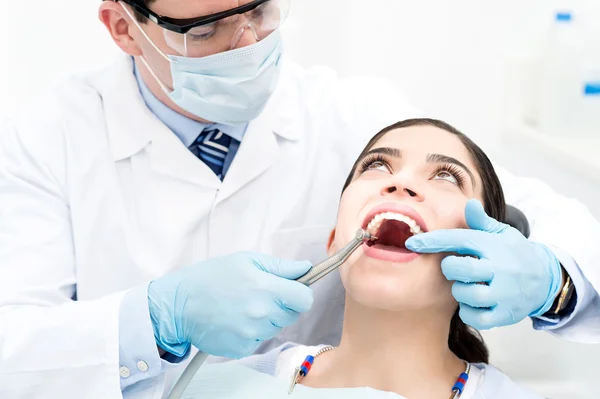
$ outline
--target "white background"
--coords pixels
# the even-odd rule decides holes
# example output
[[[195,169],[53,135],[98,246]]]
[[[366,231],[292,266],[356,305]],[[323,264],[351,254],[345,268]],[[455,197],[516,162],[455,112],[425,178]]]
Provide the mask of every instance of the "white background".
[[[514,104],[521,100],[511,95],[511,58],[525,48],[552,18],[552,10],[557,6],[567,7],[575,4],[588,6],[600,4],[599,0],[514,0],[492,1],[469,0],[294,0],[292,14],[286,28],[286,48],[289,55],[305,66],[324,64],[333,67],[342,75],[360,74],[385,76],[402,89],[415,105],[454,124],[477,141],[500,163],[518,173],[542,178],[562,193],[579,198],[600,218],[600,171],[573,169],[570,161],[519,139],[507,139],[509,122],[514,118]],[[26,106],[27,97],[44,91],[70,73],[97,67],[112,60],[117,51],[95,15],[100,0],[29,0],[25,1],[5,1],[3,5],[4,20],[0,26],[0,118],[10,115],[17,107]],[[505,372],[550,398],[588,399],[597,398],[600,388],[600,347],[565,343],[547,334],[532,332],[527,321],[519,325],[485,333],[494,363]]]

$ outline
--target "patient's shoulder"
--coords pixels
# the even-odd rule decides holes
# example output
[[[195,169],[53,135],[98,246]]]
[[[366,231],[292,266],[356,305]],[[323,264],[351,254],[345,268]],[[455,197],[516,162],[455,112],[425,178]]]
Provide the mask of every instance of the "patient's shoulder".
[[[308,355],[315,355],[320,349],[327,345],[309,346],[300,345],[293,343],[286,343],[265,353],[253,355],[233,362],[273,376],[286,378],[291,377],[296,367],[302,363]]]
[[[310,346],[298,345],[293,345],[280,352],[277,363],[274,375],[278,377],[282,377],[287,378],[292,376],[295,371],[296,367],[300,366],[307,356],[315,356],[319,350],[327,345]]]
[[[543,397],[518,384],[505,374],[491,365],[485,365],[479,364],[475,366],[482,370],[484,377],[477,388],[477,398],[495,398],[532,399],[543,399]]]

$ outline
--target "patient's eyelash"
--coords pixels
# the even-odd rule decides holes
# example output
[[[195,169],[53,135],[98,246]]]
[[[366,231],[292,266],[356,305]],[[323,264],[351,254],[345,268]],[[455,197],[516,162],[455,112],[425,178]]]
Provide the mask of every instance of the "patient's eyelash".
[[[446,172],[452,175],[457,181],[457,185],[462,189],[464,185],[465,179],[465,174],[463,170],[455,165],[451,164],[443,164],[438,166],[433,174],[435,176],[442,172]]]
[[[372,165],[376,163],[380,163],[384,166],[390,170],[391,170],[391,168],[385,157],[381,154],[373,154],[366,156],[361,162],[359,169],[359,173],[361,174],[369,169]]]

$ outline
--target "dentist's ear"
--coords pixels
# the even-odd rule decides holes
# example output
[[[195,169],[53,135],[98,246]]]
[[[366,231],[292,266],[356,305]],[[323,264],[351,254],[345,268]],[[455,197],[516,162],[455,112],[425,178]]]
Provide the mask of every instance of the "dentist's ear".
[[[136,28],[131,20],[125,12],[122,3],[104,1],[100,4],[98,14],[99,19],[106,27],[113,40],[120,48],[124,52],[132,56],[138,56],[142,55],[142,52],[131,33],[136,31]]]
[[[337,248],[336,250],[334,243],[335,237],[335,229],[332,229],[331,233],[330,233],[327,245],[327,250],[328,256],[331,256],[337,252]]]

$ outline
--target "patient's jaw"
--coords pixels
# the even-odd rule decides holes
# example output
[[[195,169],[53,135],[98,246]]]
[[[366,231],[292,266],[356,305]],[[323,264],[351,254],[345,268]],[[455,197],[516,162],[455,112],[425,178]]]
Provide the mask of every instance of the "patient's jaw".
[[[329,248],[332,253],[350,241],[357,228],[368,226],[369,222],[385,236],[384,244],[402,246],[404,239],[422,229],[429,231],[438,229],[467,228],[464,216],[465,203],[471,198],[483,199],[479,174],[466,148],[456,136],[434,126],[415,126],[391,131],[379,140],[372,149],[394,149],[395,154],[387,150],[366,159],[362,166],[357,169],[352,183],[348,186],[341,199],[335,233],[332,237]],[[349,298],[365,307],[399,312],[418,311],[448,314],[448,321],[457,306],[451,295],[451,284],[442,274],[440,264],[445,254],[423,255],[392,253],[407,250],[387,247],[377,250],[362,247],[341,267],[340,274]],[[462,165],[445,162],[439,162],[442,158],[434,154],[452,158]],[[371,222],[373,215],[382,213],[378,220]],[[395,219],[400,221],[387,222],[380,219]]]

